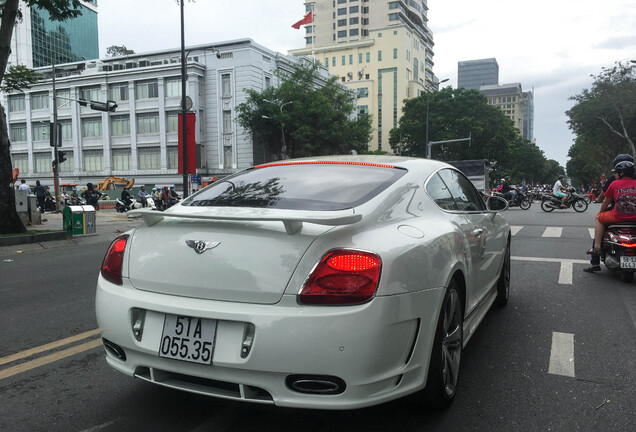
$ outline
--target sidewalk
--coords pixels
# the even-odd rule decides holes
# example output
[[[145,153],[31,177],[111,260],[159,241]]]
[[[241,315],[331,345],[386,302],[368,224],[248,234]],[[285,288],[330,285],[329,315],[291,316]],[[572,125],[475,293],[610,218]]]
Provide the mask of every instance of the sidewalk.
[[[35,243],[25,243],[31,240],[24,237],[24,243],[7,246],[0,246],[0,256],[18,253],[74,246],[76,245],[97,243],[110,242],[120,234],[143,223],[142,219],[129,219],[125,213],[118,213],[113,209],[100,210],[96,214],[96,234],[69,238],[64,236],[62,222],[62,213],[53,213],[47,212],[42,214],[42,224],[26,227],[30,231],[58,231],[50,236],[55,239],[47,239],[46,236]]]

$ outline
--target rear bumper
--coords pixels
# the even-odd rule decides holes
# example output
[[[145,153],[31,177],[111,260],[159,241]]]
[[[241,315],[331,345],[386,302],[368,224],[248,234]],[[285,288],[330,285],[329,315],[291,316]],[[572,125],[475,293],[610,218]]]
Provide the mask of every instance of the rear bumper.
[[[378,297],[363,305],[344,307],[310,307],[297,305],[295,296],[284,296],[277,305],[262,305],[184,298],[135,290],[124,281],[124,286],[113,285],[100,276],[97,284],[96,307],[97,319],[103,338],[121,347],[127,357],[124,362],[107,350],[107,361],[114,368],[126,374],[162,385],[211,396],[303,408],[350,409],[374,405],[400,397],[422,388],[425,382],[436,323],[444,292],[442,288],[401,295]],[[212,365],[203,365],[162,358],[158,354],[165,313],[218,320]],[[336,377],[344,381],[346,388],[342,393],[333,395],[308,394],[295,391],[286,384],[286,379],[293,374]],[[147,310],[142,340],[135,339],[132,329],[132,308]],[[246,323],[255,327],[252,348],[247,358],[240,357]]]

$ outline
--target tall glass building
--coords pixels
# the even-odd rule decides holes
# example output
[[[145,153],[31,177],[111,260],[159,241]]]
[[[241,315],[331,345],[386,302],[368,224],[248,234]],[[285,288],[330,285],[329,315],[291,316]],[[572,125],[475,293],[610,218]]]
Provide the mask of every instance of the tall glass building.
[[[494,86],[498,85],[499,77],[499,69],[498,64],[495,58],[486,59],[463,61],[458,62],[458,81],[457,86],[460,88],[479,90],[481,86],[494,85]]]
[[[99,58],[98,29],[97,0],[82,2],[82,14],[75,18],[64,21],[52,21],[47,11],[35,7],[23,9],[23,21],[16,25],[11,45],[10,65],[24,65],[30,68],[42,67],[57,64],[79,61],[84,59],[90,60]]]

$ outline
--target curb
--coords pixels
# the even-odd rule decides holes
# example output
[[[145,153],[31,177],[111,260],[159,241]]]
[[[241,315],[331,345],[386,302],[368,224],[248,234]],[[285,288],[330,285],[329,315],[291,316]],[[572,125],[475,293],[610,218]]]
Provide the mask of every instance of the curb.
[[[67,235],[66,231],[56,231],[54,232],[38,233],[32,234],[28,234],[16,236],[4,237],[0,237],[0,246],[10,246],[22,244],[27,244],[38,243],[46,241],[63,240],[72,238]]]

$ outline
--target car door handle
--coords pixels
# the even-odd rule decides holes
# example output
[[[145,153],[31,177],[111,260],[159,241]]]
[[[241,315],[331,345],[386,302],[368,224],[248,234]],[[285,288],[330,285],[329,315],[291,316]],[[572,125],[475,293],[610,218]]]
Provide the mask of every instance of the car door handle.
[[[476,229],[471,232],[471,233],[473,237],[478,237],[482,235],[483,231],[483,229]]]

